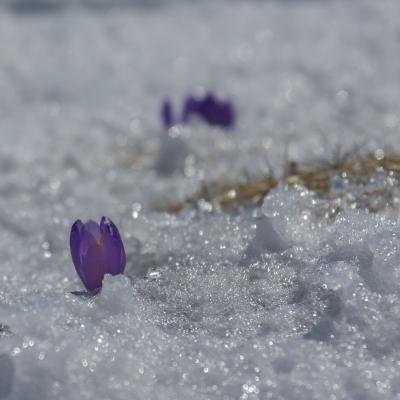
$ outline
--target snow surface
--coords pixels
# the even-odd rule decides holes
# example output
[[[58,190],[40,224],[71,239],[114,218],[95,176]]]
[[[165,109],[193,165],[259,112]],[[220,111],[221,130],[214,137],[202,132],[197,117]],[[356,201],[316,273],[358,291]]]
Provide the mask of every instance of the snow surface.
[[[286,147],[290,158],[302,161],[332,158],[338,144],[346,151],[357,145],[365,151],[381,149],[399,150],[400,3],[396,0],[270,1],[108,1],[5,0],[0,6],[0,310],[0,399],[111,399],[115,400],[254,399],[400,399],[400,275],[400,221],[398,215],[398,181],[386,176],[379,178],[395,193],[392,207],[379,207],[376,213],[337,198],[333,204],[304,189],[280,185],[269,194],[261,208],[231,214],[187,209],[175,215],[157,211],[198,191],[204,182],[256,179],[270,172],[282,173]],[[112,218],[123,235],[128,258],[125,276],[106,277],[102,293],[92,298],[70,294],[83,289],[68,253],[69,228],[75,219],[99,219],[103,214]],[[202,126],[174,129],[167,138],[159,119],[159,104],[168,95],[177,106],[187,92],[201,93],[210,88],[234,101],[238,110],[238,125],[232,134]]]

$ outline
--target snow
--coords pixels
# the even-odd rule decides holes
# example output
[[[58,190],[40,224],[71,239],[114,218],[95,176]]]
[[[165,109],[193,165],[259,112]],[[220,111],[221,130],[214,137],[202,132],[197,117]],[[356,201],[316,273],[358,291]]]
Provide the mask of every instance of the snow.
[[[183,202],[209,184],[259,179],[272,172],[277,176],[283,174],[285,155],[300,162],[332,160],[338,147],[353,154],[380,153],[399,150],[399,4],[396,0],[270,1],[105,1],[7,0],[0,5],[0,126],[2,142],[0,158],[0,399],[150,399],[243,399],[400,399],[399,335],[400,251],[399,188],[397,177],[378,170],[366,184],[358,185],[336,176],[332,183],[332,197],[320,196],[300,186],[280,182],[258,207],[231,212],[214,211],[206,200],[197,209],[187,206],[178,213],[165,212],[171,204]],[[83,289],[68,253],[69,229],[75,219],[99,219],[103,214],[112,218],[122,233],[128,258],[125,276],[106,276],[102,293],[93,297],[70,294]],[[167,95],[178,105],[187,93],[202,93],[210,88],[233,100],[238,110],[238,125],[232,133],[198,124],[163,132],[158,109]],[[376,192],[383,188],[390,196],[365,196],[365,191]]]

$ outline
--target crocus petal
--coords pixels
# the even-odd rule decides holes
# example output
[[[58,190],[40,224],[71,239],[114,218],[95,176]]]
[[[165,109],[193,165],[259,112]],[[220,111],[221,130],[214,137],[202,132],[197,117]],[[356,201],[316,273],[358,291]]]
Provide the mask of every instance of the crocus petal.
[[[83,257],[83,268],[77,269],[78,274],[86,287],[89,291],[93,291],[101,287],[103,279],[105,274],[104,267],[104,257],[102,253],[102,250],[98,244],[90,244],[86,249],[86,251]]]
[[[83,226],[83,224],[79,219],[74,222],[71,228],[70,237],[70,249],[73,262],[75,266],[80,265],[80,237]]]
[[[102,246],[104,261],[104,267],[105,273],[109,273],[113,275],[119,274],[123,272],[125,267],[126,261],[126,257],[124,247],[118,230],[115,225],[110,219],[106,217],[102,217],[100,227],[102,234]]]
[[[186,98],[182,115],[182,122],[187,124],[193,116],[198,116],[207,123],[212,126],[218,126],[226,128],[231,128],[234,124],[234,118],[235,118],[233,106],[229,101],[220,101],[211,93],[207,93],[205,97],[201,99],[196,99],[190,96]]]
[[[125,253],[123,247],[121,247],[119,243],[113,239],[108,236],[104,238],[103,252],[104,266],[104,272],[114,275],[118,274],[123,273],[125,265]]]
[[[99,243],[101,239],[101,232],[100,227],[98,223],[92,220],[88,220],[83,226],[83,231],[90,233],[97,242]]]
[[[191,117],[194,115],[198,114],[199,110],[199,101],[192,97],[193,96],[188,96],[185,100],[182,115],[182,122],[184,123],[188,123]]]
[[[100,227],[101,235],[102,235],[106,234],[111,236],[112,237],[120,240],[120,236],[119,232],[117,228],[110,218],[104,216],[101,218]]]
[[[99,244],[94,237],[91,232],[86,229],[86,224],[84,224],[80,232],[79,239],[79,245],[74,248],[74,253],[73,260],[76,271],[84,284],[89,291],[99,287],[98,283],[100,282],[101,287],[102,276],[104,275],[101,257],[100,245]],[[72,246],[71,248],[71,254],[72,252]]]
[[[233,127],[235,118],[235,114],[232,106],[230,103],[226,102],[221,104],[219,110],[219,125],[224,127],[229,128]]]
[[[172,127],[175,123],[173,113],[171,102],[168,100],[164,101],[164,102],[162,106],[161,113],[162,119],[165,127],[168,128]]]
[[[199,107],[199,112],[201,116],[205,121],[211,125],[216,125],[217,123],[218,117],[218,113],[216,101],[212,95],[207,95],[200,104]]]
[[[210,124],[223,127],[230,127],[232,123],[231,107],[230,103],[217,100],[213,95],[209,93],[202,101],[199,107],[199,112],[204,120]]]

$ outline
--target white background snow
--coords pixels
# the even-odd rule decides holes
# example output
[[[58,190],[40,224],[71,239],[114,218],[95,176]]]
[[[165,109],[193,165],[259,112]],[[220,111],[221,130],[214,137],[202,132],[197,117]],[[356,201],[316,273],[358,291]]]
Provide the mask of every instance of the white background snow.
[[[189,209],[175,215],[157,211],[198,191],[203,182],[257,179],[271,171],[281,174],[286,146],[290,157],[299,161],[331,159],[338,145],[347,150],[356,145],[366,150],[398,150],[400,107],[400,4],[397,0],[187,1],[6,0],[0,8],[0,399],[225,400],[400,399],[400,223],[397,207],[386,207],[376,213],[346,205],[334,220],[320,216],[331,205],[310,192],[280,185],[269,194],[261,209],[230,214]],[[83,289],[69,256],[69,228],[76,218],[99,220],[102,215],[110,216],[121,230],[128,258],[125,276],[106,277],[102,293],[90,299],[70,294]],[[238,110],[238,126],[230,134],[201,125],[178,129],[178,145],[166,146],[158,111],[162,100],[169,95],[177,108],[186,93],[203,93],[207,88],[233,100]],[[164,151],[175,153],[176,161],[159,166]]]

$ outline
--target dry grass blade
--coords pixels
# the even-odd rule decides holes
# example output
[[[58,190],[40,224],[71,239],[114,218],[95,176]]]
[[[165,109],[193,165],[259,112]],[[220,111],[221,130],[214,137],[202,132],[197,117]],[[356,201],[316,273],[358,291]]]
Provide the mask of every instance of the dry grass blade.
[[[182,201],[169,205],[164,211],[172,213],[178,213],[186,207],[191,206],[208,211],[219,210],[231,212],[241,207],[248,207],[260,205],[269,191],[282,182],[295,186],[303,186],[323,197],[330,196],[332,178],[338,175],[347,179],[353,185],[364,185],[368,183],[372,175],[380,170],[391,172],[396,175],[400,175],[400,155],[396,154],[388,155],[380,155],[370,154],[365,157],[352,158],[348,153],[333,163],[321,163],[314,165],[301,167],[296,161],[290,161],[286,175],[278,179],[271,177],[266,177],[258,181],[243,183],[234,182],[228,183],[216,183],[203,187],[195,194]],[[365,190],[364,195],[373,195],[381,192],[378,190],[369,192]]]

